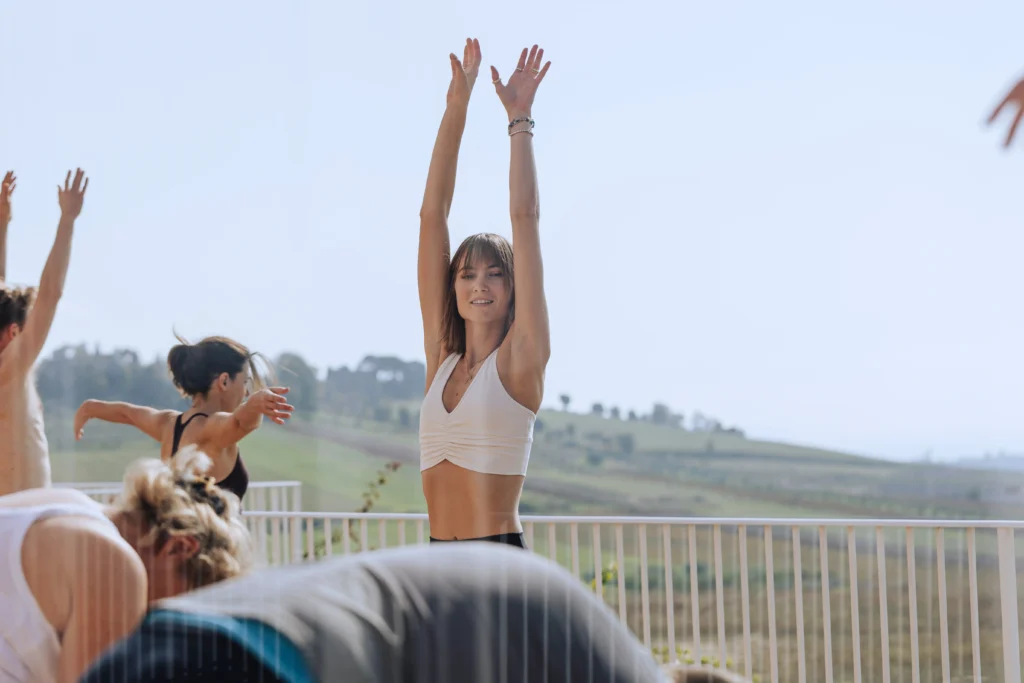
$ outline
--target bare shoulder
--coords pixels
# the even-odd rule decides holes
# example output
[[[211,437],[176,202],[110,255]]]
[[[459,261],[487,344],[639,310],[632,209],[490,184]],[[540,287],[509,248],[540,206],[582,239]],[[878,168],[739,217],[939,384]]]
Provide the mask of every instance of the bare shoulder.
[[[425,394],[429,390],[440,368],[447,359],[451,356],[452,352],[442,344],[438,346],[436,354],[427,357],[427,364],[426,385],[424,389]]]
[[[21,337],[17,336],[7,346],[0,357],[0,387],[14,381],[23,381],[27,376],[31,368],[24,368],[25,364],[22,362],[21,343],[20,345]]]

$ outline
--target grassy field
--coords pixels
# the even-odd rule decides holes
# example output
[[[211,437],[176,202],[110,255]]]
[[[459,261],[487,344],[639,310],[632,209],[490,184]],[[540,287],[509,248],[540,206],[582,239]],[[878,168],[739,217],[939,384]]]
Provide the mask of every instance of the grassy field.
[[[522,506],[523,513],[576,514],[636,514],[682,516],[903,517],[916,518],[1019,518],[1024,516],[1024,473],[984,472],[932,465],[895,463],[817,449],[746,440],[730,435],[699,434],[638,422],[627,422],[546,410],[540,415],[546,427],[536,435]],[[387,461],[402,464],[382,488],[375,509],[386,511],[426,511],[419,484],[416,428],[334,416],[317,415],[282,428],[268,424],[243,442],[243,453],[253,479],[294,479],[302,482],[304,507],[316,511],[358,510],[363,494]],[[155,445],[126,427],[91,423],[83,442],[72,441],[68,416],[47,414],[55,481],[120,480],[125,464],[135,457],[156,455]],[[616,451],[614,439],[625,432],[635,439],[631,454]],[[575,429],[573,438],[563,435],[569,424]]]

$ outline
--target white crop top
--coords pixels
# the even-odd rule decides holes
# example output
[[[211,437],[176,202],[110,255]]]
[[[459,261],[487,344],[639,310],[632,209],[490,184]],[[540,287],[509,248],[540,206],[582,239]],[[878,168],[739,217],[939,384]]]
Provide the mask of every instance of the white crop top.
[[[419,432],[421,472],[447,460],[464,469],[487,474],[526,475],[533,438],[533,431],[536,415],[511,397],[502,384],[497,371],[497,349],[485,361],[452,412],[445,410],[442,393],[461,355],[452,353],[440,365],[421,406]]]
[[[61,646],[57,633],[44,615],[26,580],[22,565],[22,543],[29,529],[37,521],[58,516],[85,516],[103,520],[114,526],[98,507],[62,503],[25,508],[0,508],[0,616],[0,680],[4,683],[53,683],[57,678]]]

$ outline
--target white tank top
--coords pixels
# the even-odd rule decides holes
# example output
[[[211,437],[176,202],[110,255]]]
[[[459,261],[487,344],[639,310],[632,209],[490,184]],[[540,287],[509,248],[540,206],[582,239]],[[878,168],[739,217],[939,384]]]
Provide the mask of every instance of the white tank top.
[[[58,516],[85,516],[104,520],[114,526],[99,508],[65,503],[23,508],[0,508],[0,616],[0,683],[52,683],[56,681],[61,649],[58,634],[44,615],[27,582],[22,567],[22,543],[29,529],[35,522]]]
[[[11,373],[11,379],[0,386],[0,457],[0,496],[28,489],[49,487],[52,482],[47,438],[45,433],[42,404],[36,389],[34,371],[26,373]]]
[[[445,410],[442,398],[443,391],[461,355],[452,353],[441,364],[421,405],[419,433],[421,472],[447,460],[462,468],[480,473],[506,475],[526,475],[533,439],[533,431],[536,415],[511,397],[502,384],[497,371],[497,349],[485,361],[452,412]]]

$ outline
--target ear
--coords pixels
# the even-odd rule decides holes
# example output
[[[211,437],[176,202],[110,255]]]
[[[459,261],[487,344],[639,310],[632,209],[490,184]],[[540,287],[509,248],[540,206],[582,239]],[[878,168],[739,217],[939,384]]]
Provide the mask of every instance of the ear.
[[[225,390],[228,388],[230,381],[230,375],[226,372],[219,374],[217,381],[217,385],[221,390]]]
[[[166,542],[160,552],[160,554],[177,559],[182,562],[186,561],[194,556],[198,553],[200,546],[198,540],[190,536],[178,536],[172,538]]]

